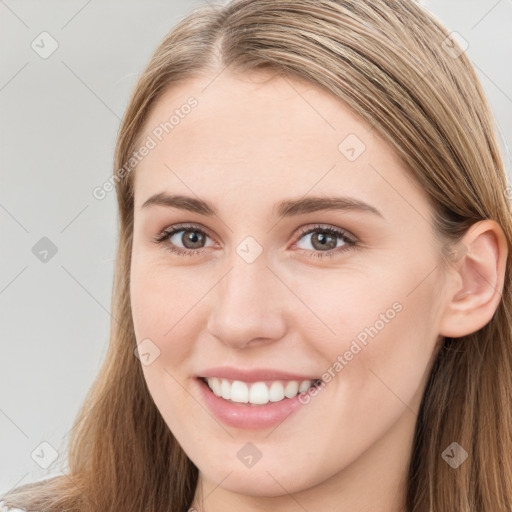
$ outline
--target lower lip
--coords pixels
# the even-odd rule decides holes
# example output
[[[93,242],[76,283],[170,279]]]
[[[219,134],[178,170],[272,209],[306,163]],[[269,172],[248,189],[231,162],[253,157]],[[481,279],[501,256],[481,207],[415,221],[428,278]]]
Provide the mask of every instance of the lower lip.
[[[275,426],[279,424],[296,411],[303,405],[299,400],[299,396],[307,394],[307,391],[299,394],[292,398],[285,398],[278,402],[269,402],[264,405],[249,405],[245,403],[236,403],[229,401],[217,396],[202,379],[197,379],[199,384],[201,393],[208,407],[215,416],[224,423],[232,427],[248,429],[261,429]]]

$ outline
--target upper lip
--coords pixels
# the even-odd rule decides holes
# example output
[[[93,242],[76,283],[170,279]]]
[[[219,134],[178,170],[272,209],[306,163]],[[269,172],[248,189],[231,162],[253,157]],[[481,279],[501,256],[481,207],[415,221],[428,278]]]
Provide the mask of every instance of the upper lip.
[[[244,370],[230,367],[216,367],[204,370],[199,375],[199,377],[216,377],[231,380],[239,380],[245,382],[253,382],[279,380],[293,380],[300,381],[309,380],[314,381],[320,378],[309,376],[280,371],[281,370],[258,368]]]

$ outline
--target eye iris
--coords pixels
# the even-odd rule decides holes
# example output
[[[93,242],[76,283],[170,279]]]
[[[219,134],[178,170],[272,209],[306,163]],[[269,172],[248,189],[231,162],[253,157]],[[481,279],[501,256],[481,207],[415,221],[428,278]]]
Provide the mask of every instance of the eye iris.
[[[182,241],[185,247],[192,249],[201,248],[201,242],[204,242],[204,238],[203,234],[197,232],[192,230],[185,230],[185,231],[182,237]],[[192,243],[192,246],[187,246],[188,242]],[[194,245],[198,243],[200,245]]]
[[[336,248],[337,241],[335,236],[328,234],[320,232],[320,234],[313,234],[312,239],[312,244],[315,248],[326,249],[324,248],[331,249]],[[315,244],[318,242],[321,245],[317,248]],[[330,242],[326,241],[330,238]]]

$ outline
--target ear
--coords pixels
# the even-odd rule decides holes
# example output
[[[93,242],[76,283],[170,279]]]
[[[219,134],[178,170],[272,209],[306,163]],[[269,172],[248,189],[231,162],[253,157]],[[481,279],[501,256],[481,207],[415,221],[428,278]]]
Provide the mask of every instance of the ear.
[[[492,220],[483,220],[472,225],[461,240],[456,251],[451,252],[451,265],[454,269],[449,275],[449,280],[447,300],[440,325],[440,335],[448,337],[460,337],[475,332],[486,325],[492,318],[499,304],[503,288],[508,248],[507,240],[501,227],[498,223]]]

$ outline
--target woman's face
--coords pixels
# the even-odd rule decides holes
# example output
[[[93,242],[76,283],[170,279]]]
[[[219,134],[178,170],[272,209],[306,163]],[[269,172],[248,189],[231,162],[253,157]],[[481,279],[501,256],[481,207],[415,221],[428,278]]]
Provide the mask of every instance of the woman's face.
[[[168,427],[199,470],[201,480],[215,490],[208,502],[230,493],[258,496],[279,496],[349,482],[363,493],[390,492],[407,467],[416,416],[438,339],[446,288],[430,221],[431,211],[424,192],[408,177],[404,165],[377,133],[329,93],[300,80],[267,75],[225,73],[193,79],[172,88],[156,103],[141,132],[138,168],[135,173],[134,230],[131,277],[131,304],[144,375],[151,394]],[[222,375],[220,368],[241,372],[225,374],[220,391],[231,392],[237,403],[216,396],[199,377]],[[323,379],[323,387],[279,400],[285,390],[292,396],[298,390],[290,377]],[[239,402],[258,380],[252,400],[270,401],[266,406]],[[157,194],[190,198],[179,202],[147,201]],[[253,369],[283,372],[291,375],[248,374]],[[215,214],[196,203],[206,201]]]

